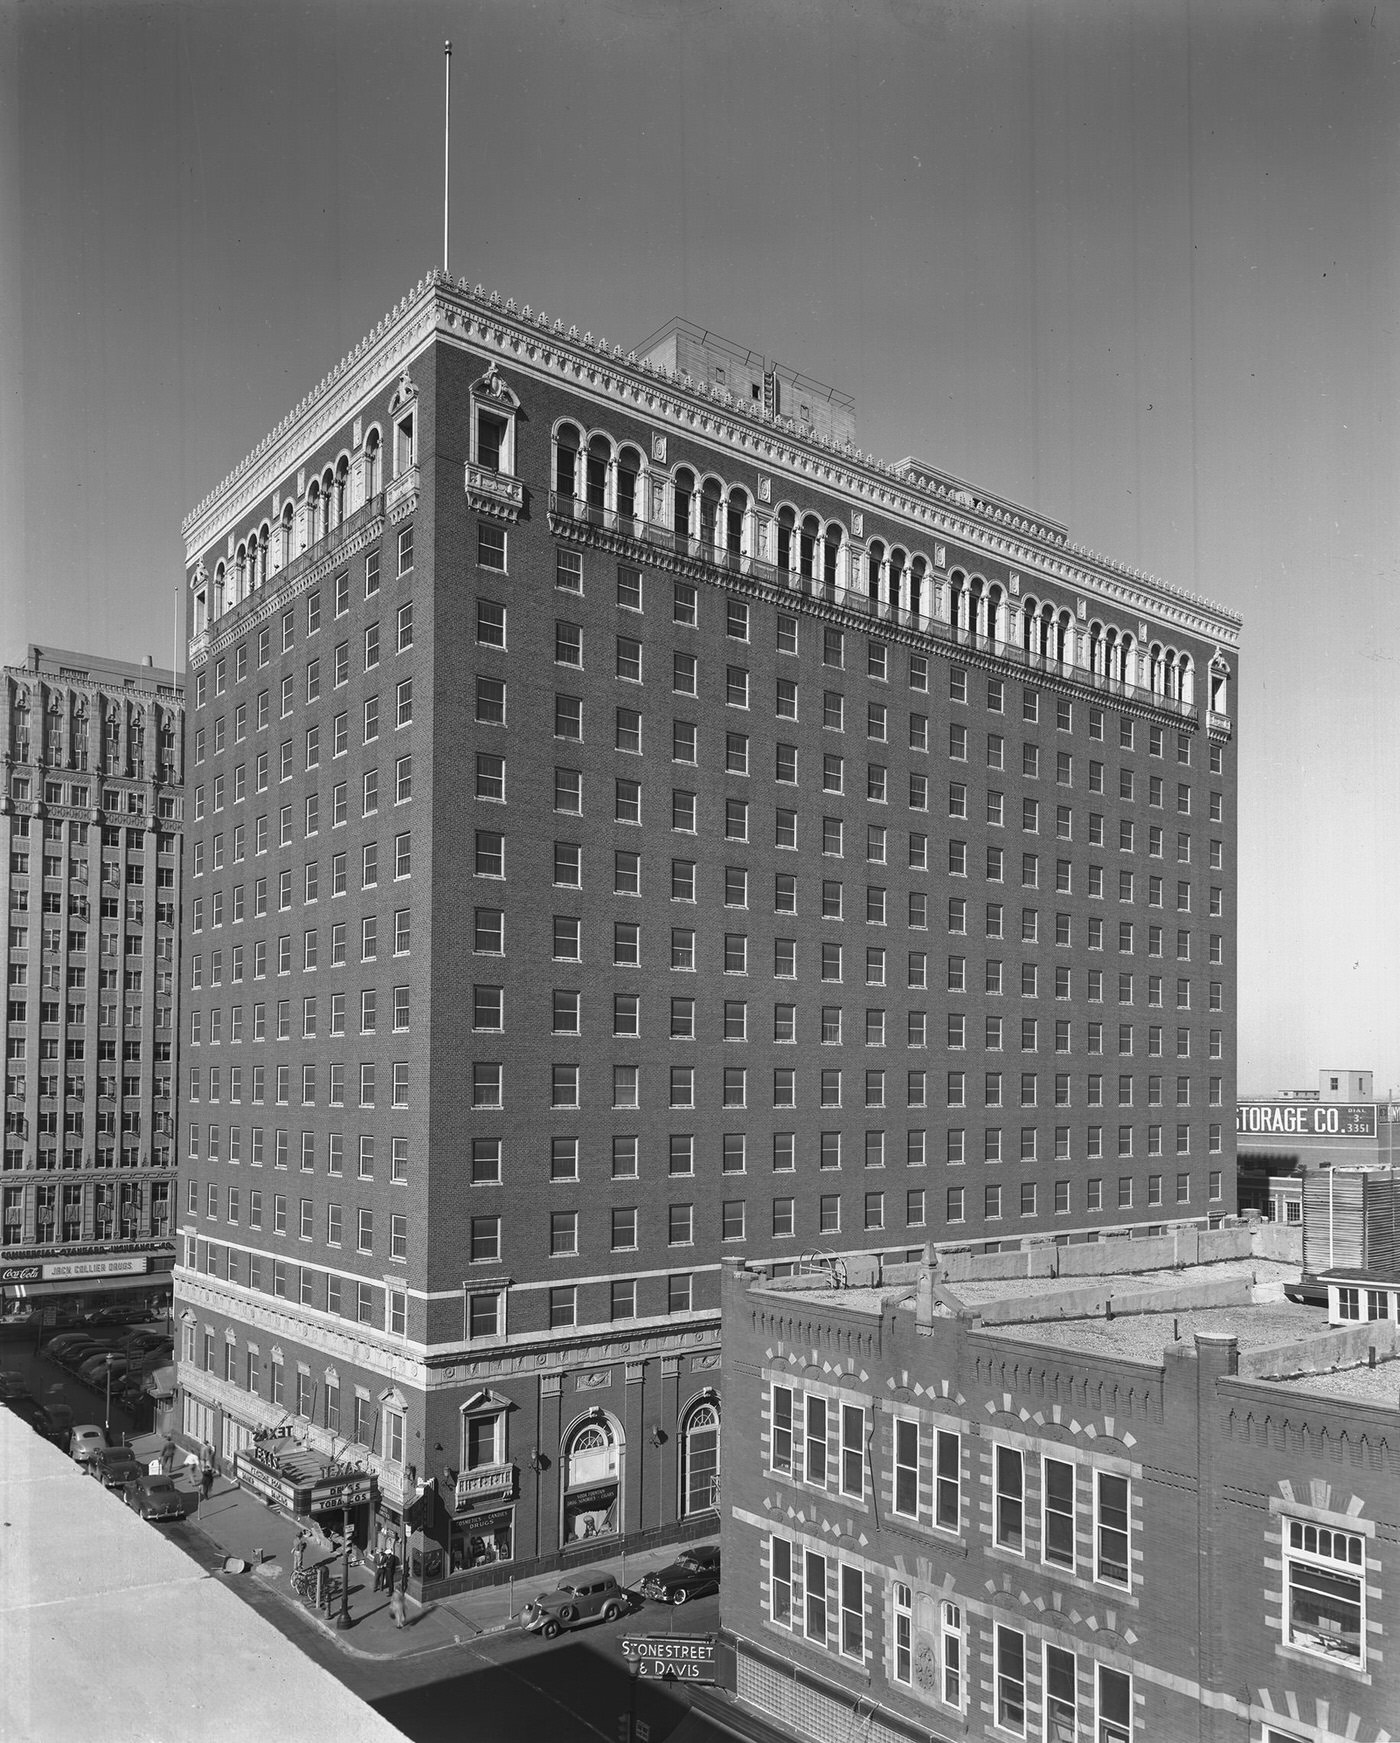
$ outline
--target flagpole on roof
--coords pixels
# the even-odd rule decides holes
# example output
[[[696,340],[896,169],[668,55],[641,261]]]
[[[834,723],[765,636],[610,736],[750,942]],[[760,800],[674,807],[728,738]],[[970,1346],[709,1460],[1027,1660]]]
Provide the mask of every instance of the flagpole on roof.
[[[450,137],[450,79],[452,46],[449,38],[445,44],[444,148],[443,263],[444,273],[450,276],[449,253],[449,199],[450,165],[449,149]]]

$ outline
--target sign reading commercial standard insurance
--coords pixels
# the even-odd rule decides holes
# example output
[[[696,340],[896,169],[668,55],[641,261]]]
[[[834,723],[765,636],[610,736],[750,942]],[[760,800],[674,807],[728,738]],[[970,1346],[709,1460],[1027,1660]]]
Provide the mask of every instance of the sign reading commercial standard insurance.
[[[1237,1105],[1237,1136],[1281,1136],[1347,1138],[1375,1138],[1377,1134],[1377,1111],[1374,1104],[1290,1102],[1245,1102]]]
[[[624,1658],[636,1663],[639,1676],[645,1679],[681,1680],[708,1683],[716,1682],[716,1648],[714,1635],[689,1636],[669,1635],[624,1636],[621,1643]]]

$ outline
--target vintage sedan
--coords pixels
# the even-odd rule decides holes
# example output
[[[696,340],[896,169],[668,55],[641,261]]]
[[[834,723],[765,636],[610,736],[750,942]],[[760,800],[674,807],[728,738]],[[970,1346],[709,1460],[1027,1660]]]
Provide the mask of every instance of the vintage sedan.
[[[701,1545],[683,1550],[675,1562],[645,1575],[640,1584],[640,1590],[645,1597],[675,1605],[684,1604],[690,1599],[718,1592],[720,1585],[720,1551],[718,1545]]]
[[[70,1445],[70,1455],[76,1463],[86,1466],[99,1450],[107,1448],[108,1444],[106,1433],[102,1427],[94,1424],[82,1424],[73,1426]]]
[[[631,1607],[628,1594],[611,1575],[599,1575],[590,1580],[580,1578],[528,1602],[521,1611],[521,1626],[553,1640],[563,1628],[572,1628],[581,1622],[597,1619],[610,1621],[626,1613]]]
[[[87,1464],[88,1472],[102,1483],[104,1488],[123,1491],[143,1474],[141,1465],[127,1444],[95,1449]]]
[[[185,1496],[177,1489],[173,1476],[164,1473],[152,1474],[147,1473],[138,1477],[125,1488],[124,1497],[126,1503],[144,1519],[155,1521],[182,1519],[185,1515]]]

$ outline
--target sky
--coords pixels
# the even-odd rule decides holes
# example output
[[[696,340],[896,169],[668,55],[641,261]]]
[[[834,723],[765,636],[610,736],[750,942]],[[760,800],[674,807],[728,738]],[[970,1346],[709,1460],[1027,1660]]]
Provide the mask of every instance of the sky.
[[[892,461],[910,453],[1068,524],[1071,539],[1227,606],[1246,620],[1233,708],[1240,756],[1240,1090],[1311,1086],[1320,1067],[1358,1066],[1400,1091],[1400,638],[1393,633],[1400,523],[1400,201],[1400,5],[1314,0],[491,0],[0,2],[0,513],[0,659],[21,659],[27,641],[171,660],[183,565],[180,520],[442,255],[442,40],[453,38],[451,271],[630,348],[677,314],[855,395],[859,446]]]

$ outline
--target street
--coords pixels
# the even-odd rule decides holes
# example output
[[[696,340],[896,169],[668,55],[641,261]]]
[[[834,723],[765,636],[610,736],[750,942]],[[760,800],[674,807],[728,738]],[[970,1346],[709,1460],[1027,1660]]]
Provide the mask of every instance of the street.
[[[718,1629],[719,1597],[713,1594],[677,1608],[648,1602],[613,1623],[591,1623],[549,1642],[517,1629],[473,1638],[469,1623],[462,1624],[460,1643],[392,1659],[368,1659],[343,1650],[280,1592],[254,1581],[232,1586],[287,1637],[417,1743],[522,1743],[545,1738],[565,1743],[619,1742],[619,1723],[635,1693],[636,1743],[663,1743],[689,1708],[683,1686],[653,1681],[634,1683],[622,1656],[621,1639],[627,1633],[707,1634]],[[220,1556],[192,1519],[165,1529],[201,1564],[213,1568]]]

